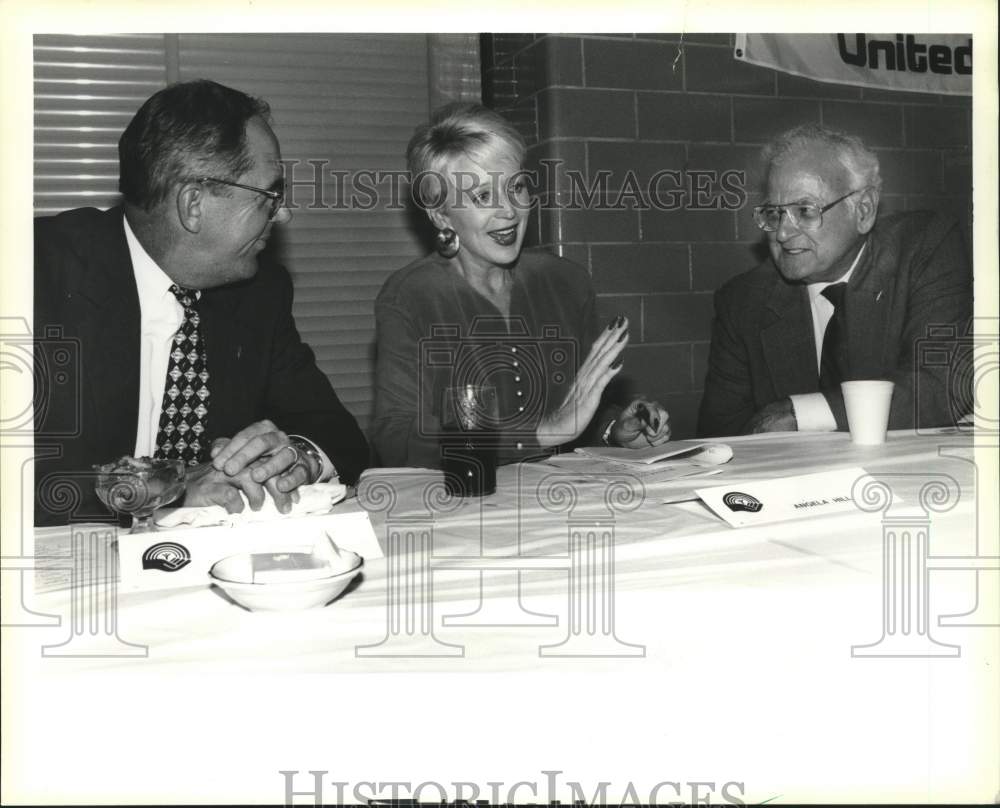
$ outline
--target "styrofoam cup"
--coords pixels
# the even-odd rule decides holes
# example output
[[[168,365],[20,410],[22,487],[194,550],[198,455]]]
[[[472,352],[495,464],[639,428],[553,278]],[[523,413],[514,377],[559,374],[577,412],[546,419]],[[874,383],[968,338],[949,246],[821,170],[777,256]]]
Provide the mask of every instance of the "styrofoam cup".
[[[885,442],[894,383],[887,380],[856,380],[840,383],[845,403],[852,442],[858,445],[879,445]]]

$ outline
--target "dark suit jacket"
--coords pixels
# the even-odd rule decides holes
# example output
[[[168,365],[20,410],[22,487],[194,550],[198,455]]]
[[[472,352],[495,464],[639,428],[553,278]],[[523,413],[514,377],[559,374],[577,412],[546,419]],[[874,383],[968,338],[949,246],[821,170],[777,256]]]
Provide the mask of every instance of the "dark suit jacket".
[[[930,212],[909,212],[880,217],[869,235],[865,252],[849,281],[846,298],[849,361],[852,378],[887,378],[895,382],[889,429],[939,426],[953,423],[963,413],[953,412],[956,398],[971,402],[969,390],[954,390],[954,383],[965,384],[969,379],[950,380],[947,364],[918,357],[929,326],[943,326],[933,332],[938,340],[946,334],[965,338],[972,314],[972,278],[964,245],[956,224]],[[815,340],[806,286],[785,282],[769,259],[756,268],[727,282],[715,295],[715,318],[698,430],[703,437],[740,434],[751,417],[764,406],[792,395],[819,392]],[[839,430],[847,430],[846,411],[841,393],[825,393]]]
[[[140,324],[139,300],[123,226],[123,210],[79,209],[35,221],[34,330],[36,341],[36,524],[108,515],[93,493],[90,465],[133,454],[138,419]],[[292,284],[287,271],[262,259],[257,275],[249,281],[205,291],[201,299],[200,314],[208,355],[211,397],[206,438],[230,436],[252,423],[267,417],[286,433],[303,435],[322,447],[337,468],[342,482],[353,483],[369,461],[368,443],[352,415],[342,405],[324,374],[317,368],[311,349],[301,341],[291,314]]]

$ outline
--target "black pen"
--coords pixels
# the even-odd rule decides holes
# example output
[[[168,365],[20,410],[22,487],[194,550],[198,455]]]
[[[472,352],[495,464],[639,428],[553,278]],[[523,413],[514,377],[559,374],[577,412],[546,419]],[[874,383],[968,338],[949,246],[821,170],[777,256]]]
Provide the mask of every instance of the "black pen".
[[[657,432],[659,425],[659,418],[657,417],[655,421],[651,423],[649,410],[645,404],[641,403],[636,406],[636,416],[653,432]]]
[[[636,406],[635,414],[647,427],[651,428],[650,415],[648,410],[645,404],[641,403]]]

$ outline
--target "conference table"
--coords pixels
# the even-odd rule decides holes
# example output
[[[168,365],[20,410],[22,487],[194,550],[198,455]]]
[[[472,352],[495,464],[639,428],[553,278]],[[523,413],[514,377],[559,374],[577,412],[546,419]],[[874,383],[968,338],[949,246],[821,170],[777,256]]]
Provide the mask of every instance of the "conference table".
[[[366,512],[385,557],[369,559],[347,593],[321,609],[250,613],[209,583],[144,593],[115,589],[114,570],[84,597],[66,570],[96,569],[92,557],[66,562],[73,527],[36,529],[34,554],[43,562],[22,597],[34,625],[5,633],[5,658],[16,656],[23,696],[7,710],[20,718],[16,768],[26,784],[46,782],[46,799],[158,802],[314,802],[350,802],[428,784],[418,798],[505,801],[699,801],[982,801],[998,794],[1000,629],[994,438],[946,429],[890,433],[883,447],[854,446],[846,433],[778,434],[727,439],[734,456],[715,476],[660,482],[652,474],[591,474],[587,463],[533,463],[500,467],[496,494],[481,498],[450,497],[438,472],[419,469],[371,469],[334,513]],[[690,492],[713,485],[740,486],[840,469],[863,469],[850,506],[827,516],[732,528]]]

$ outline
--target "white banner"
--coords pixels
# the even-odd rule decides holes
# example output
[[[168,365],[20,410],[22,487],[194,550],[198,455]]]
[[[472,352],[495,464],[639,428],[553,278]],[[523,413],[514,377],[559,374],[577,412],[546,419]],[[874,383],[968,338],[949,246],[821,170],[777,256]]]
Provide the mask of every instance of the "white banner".
[[[933,34],[737,34],[734,56],[739,60],[819,81],[893,90],[961,95],[972,95],[972,35]]]

